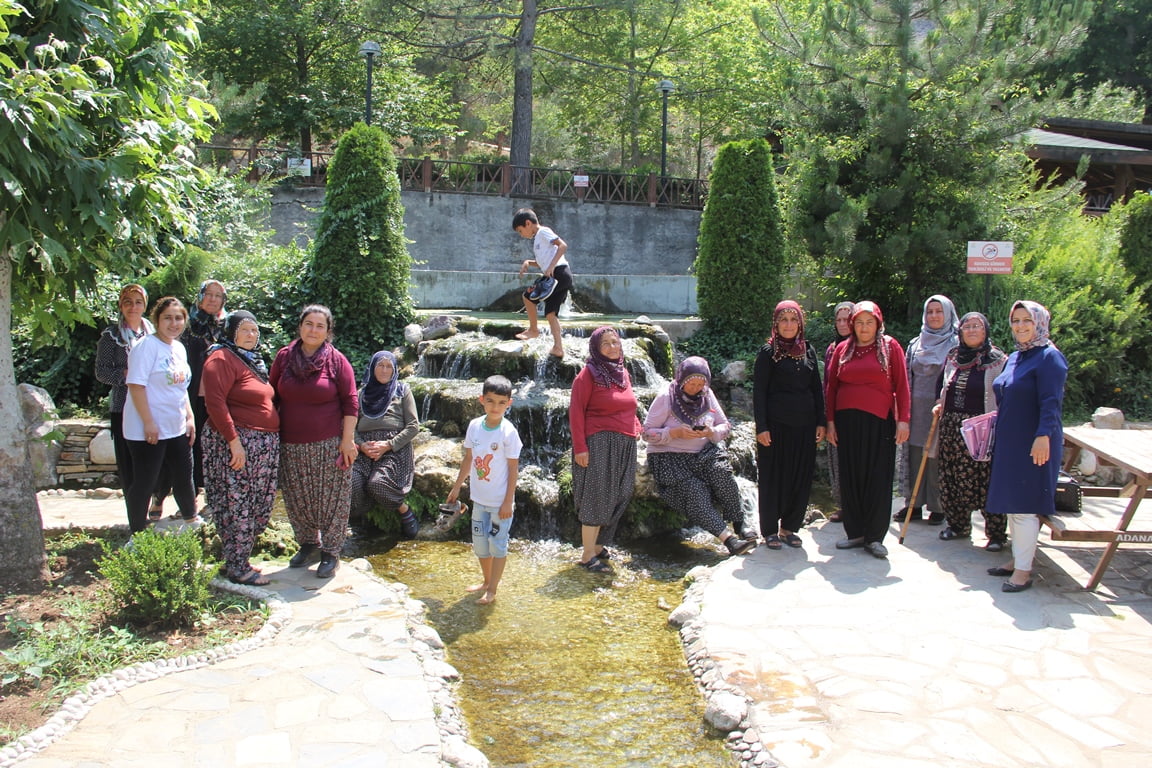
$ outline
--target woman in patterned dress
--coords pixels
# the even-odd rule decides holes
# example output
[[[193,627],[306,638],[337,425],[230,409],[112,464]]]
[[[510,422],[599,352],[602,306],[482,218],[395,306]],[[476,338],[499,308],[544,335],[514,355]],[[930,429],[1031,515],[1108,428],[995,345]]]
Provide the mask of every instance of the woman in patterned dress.
[[[949,353],[943,369],[943,384],[935,410],[939,415],[939,494],[942,510],[947,520],[947,527],[938,534],[941,540],[969,539],[972,529],[971,522],[972,510],[985,508],[991,464],[971,459],[960,431],[962,420],[996,410],[993,383],[1004,367],[1007,359],[1006,354],[991,343],[989,322],[980,312],[970,312],[960,319],[960,345]],[[993,515],[983,512],[987,542],[985,549],[994,552],[1001,551],[1007,539],[1006,520],[1003,515]]]
[[[260,333],[256,318],[247,311],[236,311],[227,316],[219,343],[210,347],[202,371],[203,397],[207,412],[206,429],[203,435],[205,491],[222,543],[227,577],[235,583],[261,586],[270,583],[249,563],[253,546],[267,525],[275,496],[280,453],[279,420],[265,362],[258,349]]]
[[[379,351],[373,357],[365,373],[359,394],[360,413],[355,436],[359,454],[353,466],[351,516],[353,523],[363,520],[373,503],[398,514],[402,534],[406,538],[414,538],[418,531],[418,521],[404,499],[414,482],[414,455],[411,442],[420,429],[414,397],[409,387],[399,380],[398,362],[393,352]]]
[[[354,436],[359,409],[355,376],[348,359],[331,344],[335,321],[328,307],[310,304],[301,311],[297,340],[278,351],[268,378],[277,394],[281,420],[281,457],[279,485],[300,550],[290,561],[290,567],[306,567],[319,552],[318,579],[334,576],[346,535],[351,497],[351,468],[358,454]]]
[[[611,571],[605,561],[611,556],[605,545],[611,541],[634,492],[637,440],[642,429],[637,414],[637,402],[625,363],[621,339],[613,328],[603,325],[593,332],[589,341],[589,357],[572,384],[569,421],[573,444],[573,494],[580,522],[583,550],[580,565],[589,571],[601,573]]]
[[[643,435],[647,445],[648,464],[662,499],[672,508],[683,513],[691,524],[703,528],[722,541],[730,555],[743,554],[756,546],[754,535],[746,535],[741,497],[723,441],[730,435],[731,426],[710,387],[711,375],[707,361],[700,357],[688,357],[679,365],[674,381],[654,401],[645,420]],[[730,522],[735,533],[726,526]]]

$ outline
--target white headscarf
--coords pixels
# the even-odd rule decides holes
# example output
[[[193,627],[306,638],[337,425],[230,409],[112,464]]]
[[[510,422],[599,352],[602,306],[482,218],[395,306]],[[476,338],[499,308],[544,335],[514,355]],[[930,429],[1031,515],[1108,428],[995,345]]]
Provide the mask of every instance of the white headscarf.
[[[910,362],[914,374],[929,374],[943,365],[949,351],[959,344],[959,321],[953,303],[948,297],[941,295],[934,295],[925,301],[918,347],[914,357]],[[941,328],[934,330],[929,327],[926,320],[928,305],[933,302],[939,302],[944,310],[945,322]]]

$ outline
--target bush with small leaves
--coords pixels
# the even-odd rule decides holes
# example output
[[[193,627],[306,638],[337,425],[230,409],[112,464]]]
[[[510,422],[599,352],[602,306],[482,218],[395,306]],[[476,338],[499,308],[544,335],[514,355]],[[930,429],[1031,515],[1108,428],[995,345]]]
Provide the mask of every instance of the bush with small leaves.
[[[107,580],[112,597],[126,620],[172,626],[189,623],[207,609],[210,596],[209,587],[214,572],[205,567],[203,546],[198,532],[189,530],[173,534],[160,534],[151,530],[135,533],[127,546],[113,551],[108,551],[98,564],[99,573]]]

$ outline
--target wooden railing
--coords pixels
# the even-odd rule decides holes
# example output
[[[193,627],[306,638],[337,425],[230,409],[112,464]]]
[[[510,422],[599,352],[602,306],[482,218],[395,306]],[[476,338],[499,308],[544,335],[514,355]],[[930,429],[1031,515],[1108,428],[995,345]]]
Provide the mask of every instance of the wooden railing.
[[[642,174],[512,166],[507,163],[482,163],[424,158],[398,158],[398,173],[402,190],[487,195],[692,209],[702,209],[707,195],[707,180],[664,177],[654,173]],[[199,162],[236,173],[245,173],[249,179],[294,177],[301,186],[323,186],[332,152],[313,152],[303,161],[282,150],[258,147],[244,148],[201,144]]]

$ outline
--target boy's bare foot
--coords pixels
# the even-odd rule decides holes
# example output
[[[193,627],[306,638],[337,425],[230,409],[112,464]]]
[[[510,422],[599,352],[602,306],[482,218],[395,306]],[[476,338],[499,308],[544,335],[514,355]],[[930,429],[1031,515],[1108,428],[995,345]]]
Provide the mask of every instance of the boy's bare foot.
[[[476,603],[480,605],[485,605],[493,603],[496,599],[495,593],[490,592],[486,591],[483,596],[476,600]]]
[[[540,334],[538,330],[533,330],[529,329],[516,334],[515,338],[522,340],[526,340],[535,338],[539,336]]]
[[[554,357],[561,358],[565,357],[563,347],[559,348],[555,348],[551,349],[549,354]]]
[[[472,585],[466,588],[466,592],[472,593],[476,592],[487,591],[488,586],[485,582],[480,584]]]

